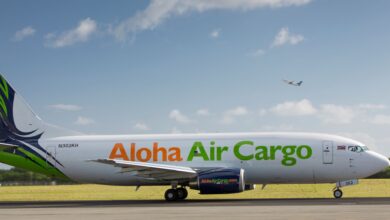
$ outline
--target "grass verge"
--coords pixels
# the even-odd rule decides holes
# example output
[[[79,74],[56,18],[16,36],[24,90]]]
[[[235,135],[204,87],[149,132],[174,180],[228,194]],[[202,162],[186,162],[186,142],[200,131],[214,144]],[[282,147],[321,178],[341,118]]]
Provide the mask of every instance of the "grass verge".
[[[14,186],[0,187],[0,201],[16,201],[74,201],[97,200],[162,200],[165,190],[169,187],[142,187],[135,193],[135,187],[112,186],[96,185],[61,185],[59,186]],[[263,191],[260,185],[254,190],[236,194],[214,195],[199,195],[198,191],[190,190],[188,199],[250,199],[273,198],[333,198],[332,190],[334,186],[333,184],[275,184],[273,185],[267,185]],[[368,179],[366,180],[361,180],[358,185],[343,188],[344,197],[390,197],[390,179]]]

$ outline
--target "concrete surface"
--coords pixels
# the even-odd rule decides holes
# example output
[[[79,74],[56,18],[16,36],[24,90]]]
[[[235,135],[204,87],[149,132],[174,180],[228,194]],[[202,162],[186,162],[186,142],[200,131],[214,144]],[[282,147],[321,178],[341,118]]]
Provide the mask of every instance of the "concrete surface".
[[[347,198],[338,200],[334,199],[268,199],[246,200],[190,200],[183,202],[178,202],[170,203],[163,201],[98,201],[40,202],[30,202],[0,203],[0,220],[24,219],[33,220],[57,220],[70,219],[75,220],[80,219],[84,220],[117,219],[137,219],[141,220],[154,219],[182,219],[186,220],[195,219],[241,219],[328,219],[390,219],[390,198]]]

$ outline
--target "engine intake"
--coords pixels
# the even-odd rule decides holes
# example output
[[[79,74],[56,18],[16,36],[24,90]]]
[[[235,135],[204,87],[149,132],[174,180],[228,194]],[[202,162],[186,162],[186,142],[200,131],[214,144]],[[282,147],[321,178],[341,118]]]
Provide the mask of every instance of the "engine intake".
[[[200,194],[218,194],[237,193],[245,191],[244,174],[244,170],[239,168],[221,168],[217,169],[209,170],[204,172],[200,172],[196,181],[195,181],[190,184],[190,188],[193,189],[200,190]]]

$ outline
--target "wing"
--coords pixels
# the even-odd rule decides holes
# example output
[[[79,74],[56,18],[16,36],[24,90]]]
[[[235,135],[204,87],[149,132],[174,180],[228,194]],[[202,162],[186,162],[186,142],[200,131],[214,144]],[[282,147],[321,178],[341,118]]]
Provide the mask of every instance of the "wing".
[[[111,165],[115,167],[120,167],[122,173],[129,173],[135,176],[153,180],[184,180],[193,178],[197,176],[197,172],[193,169],[189,167],[177,166],[152,163],[138,162],[121,160],[100,159],[92,161],[96,162]]]

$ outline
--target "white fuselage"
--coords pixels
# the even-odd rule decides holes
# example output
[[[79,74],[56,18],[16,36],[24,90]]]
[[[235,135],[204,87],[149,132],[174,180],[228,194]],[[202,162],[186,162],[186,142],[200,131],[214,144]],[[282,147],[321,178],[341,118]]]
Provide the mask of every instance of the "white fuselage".
[[[363,150],[364,145],[356,141],[338,136],[323,134],[297,133],[234,133],[230,134],[182,134],[160,135],[126,135],[104,136],[74,136],[53,138],[40,140],[40,144],[60,162],[62,167],[48,156],[49,160],[68,177],[80,182],[119,185],[158,185],[171,183],[141,178],[130,173],[122,172],[120,168],[94,162],[91,160],[104,159],[118,159],[160,164],[167,164],[195,168],[215,167],[234,168],[243,168],[245,172],[245,184],[289,183],[333,183],[338,181],[363,178],[380,171],[389,165],[387,158],[369,150]]]

